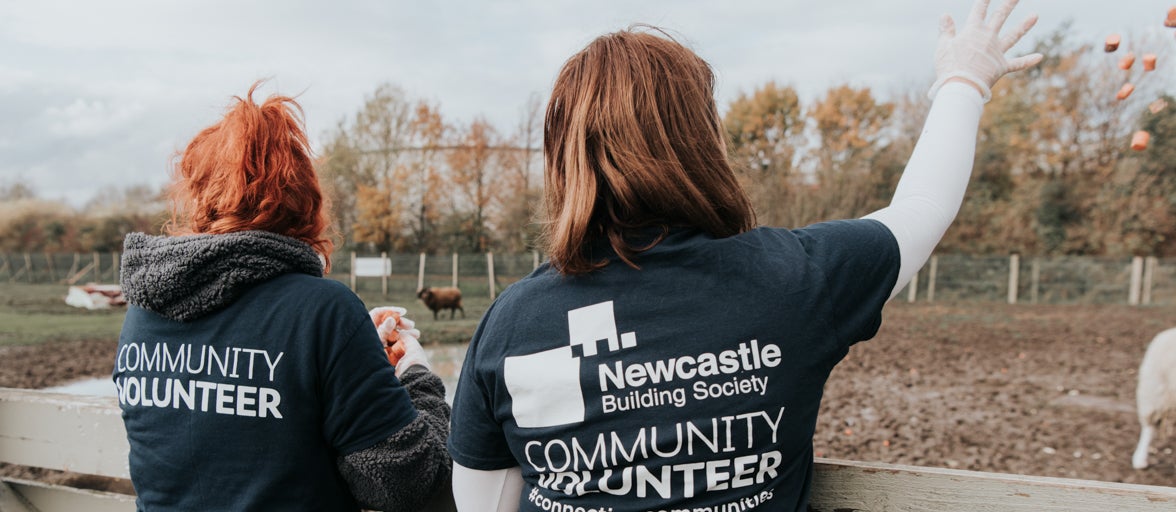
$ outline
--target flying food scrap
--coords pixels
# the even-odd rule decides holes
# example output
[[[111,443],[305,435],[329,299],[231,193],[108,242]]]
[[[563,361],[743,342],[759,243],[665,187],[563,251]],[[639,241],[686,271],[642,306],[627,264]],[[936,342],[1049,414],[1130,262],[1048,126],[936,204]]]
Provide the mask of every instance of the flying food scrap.
[[[1138,151],[1146,150],[1151,135],[1147,132],[1141,130],[1134,133],[1131,145],[1131,149]]]
[[[1110,34],[1106,39],[1104,47],[1105,52],[1110,53],[1116,51],[1119,46],[1121,41],[1121,37],[1117,34]]]
[[[1125,56],[1120,59],[1119,65],[1120,69],[1126,70],[1130,70],[1133,65],[1134,65],[1135,59],[1134,53],[1129,52]]]
[[[1134,86],[1130,83],[1127,83],[1122,86],[1117,95],[1117,100],[1124,100],[1131,95],[1134,90]]]

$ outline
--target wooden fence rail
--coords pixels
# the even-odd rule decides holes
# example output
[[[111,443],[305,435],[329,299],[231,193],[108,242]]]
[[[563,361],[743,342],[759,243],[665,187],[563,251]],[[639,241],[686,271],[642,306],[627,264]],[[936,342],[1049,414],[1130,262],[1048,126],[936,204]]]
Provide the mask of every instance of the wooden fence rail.
[[[1176,510],[1176,488],[1044,477],[1037,477],[838,460],[817,459],[810,509],[817,512],[997,512],[1104,512],[1108,511],[1169,512]],[[0,462],[123,478],[128,478],[127,457],[129,451],[118,405],[112,397],[91,397],[27,390],[0,388]],[[134,511],[133,497],[6,478],[0,478],[0,510],[7,512],[104,511]]]
[[[0,388],[0,462],[118,478],[128,478],[127,457],[129,450],[119,408],[114,398],[84,396],[4,388]],[[78,489],[71,487],[0,477],[0,510],[17,512],[92,511],[135,511],[134,498],[120,494]]]

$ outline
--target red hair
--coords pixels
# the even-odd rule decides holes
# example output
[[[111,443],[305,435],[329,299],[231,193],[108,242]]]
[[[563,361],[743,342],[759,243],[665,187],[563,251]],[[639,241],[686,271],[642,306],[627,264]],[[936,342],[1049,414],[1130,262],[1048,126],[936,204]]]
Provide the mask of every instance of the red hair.
[[[328,205],[318,182],[304,125],[302,109],[293,98],[279,95],[270,96],[260,105],[254,103],[252,96],[260,81],[251,86],[245,98],[236,97],[221,121],[201,131],[179,156],[169,193],[172,205],[171,217],[165,228],[169,235],[220,234],[251,230],[262,230],[294,238],[305,242],[324,258],[326,271],[330,270],[330,256],[335,244],[326,234],[330,225]]]

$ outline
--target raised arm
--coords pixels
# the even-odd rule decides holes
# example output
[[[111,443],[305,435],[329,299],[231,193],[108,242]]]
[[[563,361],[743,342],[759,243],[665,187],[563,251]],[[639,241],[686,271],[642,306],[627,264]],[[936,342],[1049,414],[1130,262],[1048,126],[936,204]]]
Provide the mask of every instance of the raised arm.
[[[1021,39],[1036,22],[1036,16],[1030,16],[1015,30],[1002,37],[1000,31],[1018,0],[1006,0],[994,13],[987,14],[989,0],[977,0],[962,29],[957,35],[954,20],[945,15],[940,23],[940,36],[935,55],[936,80],[929,93],[933,101],[927,120],[890,205],[864,217],[880,221],[889,228],[898,242],[901,258],[899,276],[890,297],[898,293],[924,264],[959,211],[972,169],[979,121],[983,106],[991,97],[991,87],[1005,74],[1034,66],[1042,60],[1042,54],[1034,54],[1010,60],[1004,54]]]

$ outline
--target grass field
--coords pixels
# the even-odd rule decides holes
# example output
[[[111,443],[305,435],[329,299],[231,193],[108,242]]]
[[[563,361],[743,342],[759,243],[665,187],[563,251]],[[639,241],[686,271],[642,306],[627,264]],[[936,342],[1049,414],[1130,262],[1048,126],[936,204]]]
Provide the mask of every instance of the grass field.
[[[69,287],[55,284],[22,284],[0,283],[0,345],[26,345],[60,341],[72,341],[102,339],[111,340],[117,339],[125,314],[125,308],[113,308],[109,310],[91,311],[68,306],[63,301]],[[422,342],[427,344],[438,343],[448,344],[468,342],[480,318],[491,302],[488,296],[468,296],[463,299],[465,318],[459,313],[450,321],[448,311],[439,315],[438,320],[434,320],[431,312],[409,292],[394,292],[385,297],[377,290],[361,289],[359,295],[368,307],[391,305],[406,307],[422,333]]]
[[[62,285],[26,284],[6,284],[0,284],[0,345],[23,345],[57,341],[70,341],[92,339],[116,339],[125,315],[125,309],[121,308],[99,311],[90,311],[65,305],[64,298],[69,287]]]

